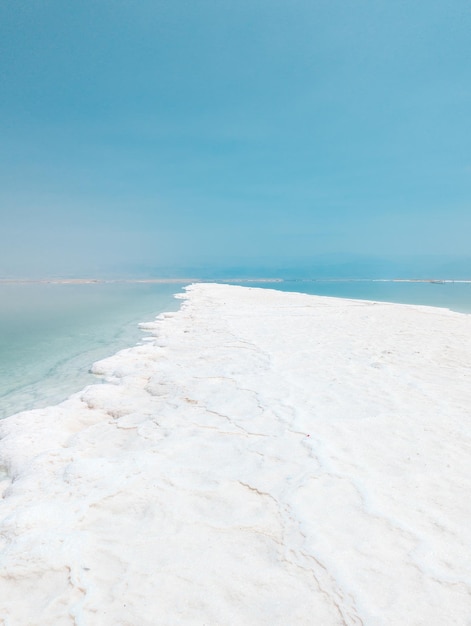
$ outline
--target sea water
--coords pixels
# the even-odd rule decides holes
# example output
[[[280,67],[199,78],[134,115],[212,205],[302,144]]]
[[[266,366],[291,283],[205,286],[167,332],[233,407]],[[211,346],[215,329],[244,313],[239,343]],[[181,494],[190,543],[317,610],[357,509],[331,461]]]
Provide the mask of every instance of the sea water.
[[[57,403],[72,393],[98,380],[89,371],[93,362],[110,355],[123,348],[135,345],[143,335],[138,326],[138,322],[153,320],[159,312],[177,310],[181,303],[172,296],[182,290],[178,284],[53,284],[17,283],[13,284],[0,284],[0,418],[19,411]]]
[[[372,300],[386,302],[441,307],[464,313],[471,313],[471,281],[415,281],[371,280],[300,280],[292,279],[276,283],[271,287],[285,291],[300,292],[315,295],[356,299]]]
[[[98,381],[88,370],[93,362],[139,342],[143,336],[138,327],[139,322],[152,320],[159,312],[177,310],[181,302],[172,296],[182,291],[183,284],[115,283],[85,284],[42,284],[32,283],[0,284],[0,418],[19,411],[57,403],[86,385]],[[260,282],[234,281],[238,284],[319,295],[446,307],[460,312],[471,313],[471,283],[438,283],[422,282],[285,280],[278,282]]]

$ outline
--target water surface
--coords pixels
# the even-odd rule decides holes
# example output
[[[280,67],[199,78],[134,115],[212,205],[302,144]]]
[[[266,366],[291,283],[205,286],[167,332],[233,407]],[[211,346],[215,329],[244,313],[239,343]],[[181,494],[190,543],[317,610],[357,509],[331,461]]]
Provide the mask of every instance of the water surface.
[[[126,284],[0,284],[0,418],[18,411],[59,402],[72,393],[98,380],[88,371],[92,363],[121,349],[135,344],[143,336],[138,327],[138,322],[153,319],[159,312],[178,309],[181,302],[173,298],[173,294],[181,291],[180,285]]]
[[[424,305],[447,308],[458,312],[471,313],[471,282],[423,282],[413,281],[409,282],[397,281],[363,280],[300,280],[293,279],[273,284],[272,288],[289,291],[343,298],[373,300],[396,303]]]

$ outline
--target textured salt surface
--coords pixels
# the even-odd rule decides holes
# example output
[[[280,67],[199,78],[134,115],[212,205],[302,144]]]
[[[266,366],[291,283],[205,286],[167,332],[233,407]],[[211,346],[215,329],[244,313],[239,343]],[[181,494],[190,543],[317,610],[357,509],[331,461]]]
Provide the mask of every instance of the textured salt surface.
[[[344,300],[220,285],[195,285],[180,312],[162,316],[146,326],[150,341],[95,364],[95,372],[106,377],[109,383],[91,386],[58,406],[16,415],[1,422],[1,458],[5,469],[0,515],[0,623],[10,626],[59,625],[141,626],[202,625],[463,625],[471,623],[469,546],[471,542],[470,467],[469,447],[471,316],[431,308]]]

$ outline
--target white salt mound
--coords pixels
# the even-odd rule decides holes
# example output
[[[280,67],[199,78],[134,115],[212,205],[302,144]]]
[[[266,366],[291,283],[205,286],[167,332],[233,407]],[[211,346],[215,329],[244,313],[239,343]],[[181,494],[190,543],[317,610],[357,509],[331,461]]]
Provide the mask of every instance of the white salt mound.
[[[0,507],[0,624],[7,626],[164,626],[349,625],[446,626],[471,624],[470,568],[471,522],[470,482],[471,316],[440,309],[328,298],[232,286],[199,284],[190,287],[182,310],[145,325],[151,340],[94,365],[107,382],[90,386],[58,406],[19,414],[1,421],[0,455],[4,469]]]

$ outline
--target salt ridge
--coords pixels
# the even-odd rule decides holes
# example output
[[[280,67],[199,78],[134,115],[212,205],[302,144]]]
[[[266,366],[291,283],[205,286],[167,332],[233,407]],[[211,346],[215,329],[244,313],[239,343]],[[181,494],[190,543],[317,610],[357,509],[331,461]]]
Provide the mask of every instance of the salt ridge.
[[[242,625],[463,625],[471,623],[469,547],[471,530],[469,435],[471,316],[434,308],[338,299],[235,286],[199,284],[190,287],[181,310],[143,325],[150,340],[95,364],[94,371],[107,382],[90,386],[57,406],[19,414],[1,421],[0,456],[4,469],[0,507],[0,622],[8,626],[59,625],[101,626]]]

